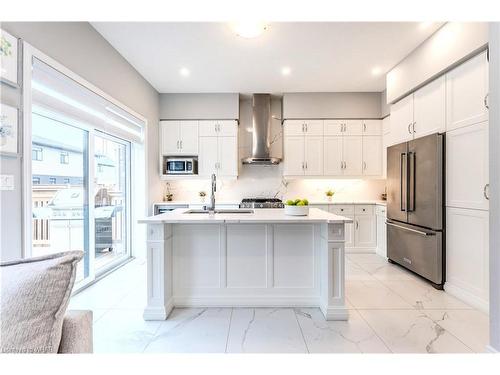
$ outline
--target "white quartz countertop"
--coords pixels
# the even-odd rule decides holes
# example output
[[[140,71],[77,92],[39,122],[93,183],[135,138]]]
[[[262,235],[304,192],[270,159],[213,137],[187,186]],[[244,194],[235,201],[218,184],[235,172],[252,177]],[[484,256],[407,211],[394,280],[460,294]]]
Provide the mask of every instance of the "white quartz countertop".
[[[361,204],[367,204],[382,205],[386,207],[387,201],[381,200],[334,200],[330,202],[328,201],[318,201],[310,200],[309,203],[311,205],[343,205],[354,204],[352,205]],[[190,205],[194,206],[203,205],[209,204],[209,198],[203,203],[200,201],[179,201],[159,202],[153,203],[156,205],[174,205],[172,206],[181,205]],[[231,201],[217,201],[215,206],[234,205],[239,205],[241,202]]]
[[[339,223],[352,223],[351,219],[341,216],[333,214],[317,208],[310,208],[308,216],[291,216],[285,215],[284,209],[255,209],[253,213],[240,213],[236,214],[226,213],[218,213],[211,215],[206,213],[190,214],[184,213],[188,210],[184,208],[179,208],[169,212],[139,220],[139,223],[152,224],[166,223],[179,224],[183,224],[240,223]]]

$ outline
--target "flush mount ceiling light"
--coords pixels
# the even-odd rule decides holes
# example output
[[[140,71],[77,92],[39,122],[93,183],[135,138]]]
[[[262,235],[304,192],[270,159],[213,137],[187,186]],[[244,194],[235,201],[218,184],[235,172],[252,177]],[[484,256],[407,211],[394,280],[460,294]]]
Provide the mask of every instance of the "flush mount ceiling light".
[[[190,75],[190,71],[186,68],[184,67],[180,69],[179,74],[182,76],[186,77]]]
[[[288,74],[289,76],[291,72],[291,68],[287,66],[283,67],[281,71],[282,75],[287,76]]]
[[[379,67],[376,67],[372,68],[372,75],[377,76],[381,74],[382,73],[382,69]]]
[[[232,22],[231,27],[237,35],[246,38],[253,38],[257,37],[262,34],[266,30],[267,30],[269,26],[266,22],[260,21],[245,20],[243,21]]]

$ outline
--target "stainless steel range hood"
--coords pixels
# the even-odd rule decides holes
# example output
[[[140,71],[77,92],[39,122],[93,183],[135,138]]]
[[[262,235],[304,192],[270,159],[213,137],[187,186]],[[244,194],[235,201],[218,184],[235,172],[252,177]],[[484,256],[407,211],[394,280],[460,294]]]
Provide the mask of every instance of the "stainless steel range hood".
[[[264,165],[277,165],[282,160],[279,158],[270,157],[269,152],[270,142],[271,118],[271,98],[270,94],[254,94],[252,98],[253,100],[253,133],[252,156],[242,159],[243,164]]]

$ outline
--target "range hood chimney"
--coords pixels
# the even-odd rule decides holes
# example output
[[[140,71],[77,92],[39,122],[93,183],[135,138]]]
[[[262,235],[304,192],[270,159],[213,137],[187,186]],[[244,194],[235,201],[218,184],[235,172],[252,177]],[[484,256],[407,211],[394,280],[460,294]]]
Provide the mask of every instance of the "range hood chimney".
[[[264,165],[275,165],[280,163],[281,159],[272,157],[269,156],[271,121],[271,98],[270,94],[255,94],[252,96],[253,106],[253,131],[252,154],[250,157],[242,159],[243,164]]]

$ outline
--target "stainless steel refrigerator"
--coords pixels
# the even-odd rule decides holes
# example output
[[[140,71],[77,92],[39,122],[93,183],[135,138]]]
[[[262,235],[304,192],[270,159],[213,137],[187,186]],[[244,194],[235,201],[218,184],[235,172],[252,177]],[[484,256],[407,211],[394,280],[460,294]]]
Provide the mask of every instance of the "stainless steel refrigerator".
[[[442,289],[444,282],[444,266],[445,262],[444,249],[444,219],[443,215],[444,193],[443,183],[444,179],[444,134],[434,134],[392,146],[387,149],[387,255],[390,261],[397,263],[429,280],[437,288]]]

